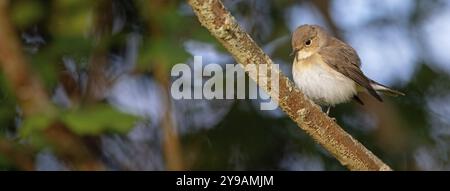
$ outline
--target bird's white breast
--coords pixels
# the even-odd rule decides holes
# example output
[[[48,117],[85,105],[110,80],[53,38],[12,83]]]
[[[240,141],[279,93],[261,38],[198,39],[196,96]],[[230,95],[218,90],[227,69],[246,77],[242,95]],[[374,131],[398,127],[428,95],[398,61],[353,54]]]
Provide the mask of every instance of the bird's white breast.
[[[337,104],[349,101],[357,92],[356,89],[355,82],[342,74],[336,71],[326,64],[322,60],[319,56],[311,56],[310,58],[304,59],[294,60],[293,69],[293,77],[296,84],[308,98],[321,105],[333,106]]]

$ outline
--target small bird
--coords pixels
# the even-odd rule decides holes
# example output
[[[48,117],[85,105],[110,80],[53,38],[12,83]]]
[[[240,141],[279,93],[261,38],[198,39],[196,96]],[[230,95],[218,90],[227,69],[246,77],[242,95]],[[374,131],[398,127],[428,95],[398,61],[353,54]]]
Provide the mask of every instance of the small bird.
[[[383,101],[377,91],[391,96],[406,95],[403,93],[389,88],[368,78],[361,70],[361,62],[359,56],[352,47],[338,39],[328,34],[322,27],[315,25],[302,25],[295,30],[292,37],[292,46],[294,58],[292,71],[295,84],[306,96],[317,104],[328,107],[326,114],[329,114],[330,108],[338,104],[347,102],[353,99],[363,105],[363,103],[357,94],[361,92],[367,92],[381,102]]]

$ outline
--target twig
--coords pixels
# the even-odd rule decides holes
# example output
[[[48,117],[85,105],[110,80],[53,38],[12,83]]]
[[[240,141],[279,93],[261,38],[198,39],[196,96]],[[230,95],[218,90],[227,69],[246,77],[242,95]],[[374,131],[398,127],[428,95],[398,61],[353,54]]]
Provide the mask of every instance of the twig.
[[[283,111],[315,140],[333,155],[342,164],[351,170],[391,170],[389,166],[385,164],[369,150],[347,133],[336,123],[321,111],[319,107],[309,100],[294,86],[292,82],[277,69],[273,67],[273,62],[251,38],[248,34],[241,29],[234,18],[224,7],[220,0],[188,0],[199,20],[202,25],[209,30],[212,35],[230,52],[237,62],[244,66],[251,64],[267,64],[268,73],[279,74],[279,92],[271,91],[269,84],[263,81],[257,81],[258,73],[244,67],[251,78],[258,83],[259,86],[268,92],[272,99],[276,100]]]
[[[26,65],[25,57],[23,56],[21,47],[9,19],[8,10],[8,1],[0,0],[0,64],[6,77],[9,81],[12,89],[15,93],[19,103],[25,115],[45,111],[49,109],[48,107],[50,102],[44,89],[38,78],[30,73]]]
[[[173,118],[172,113],[172,103],[170,99],[170,94],[168,89],[170,81],[168,77],[168,71],[164,62],[159,62],[159,64],[155,66],[154,70],[155,72],[155,79],[160,83],[163,88],[163,94],[166,96],[163,96],[164,101],[163,102],[165,111],[163,118],[161,122],[161,126],[163,133],[163,146],[164,154],[166,165],[166,170],[185,170],[185,169],[181,152],[181,146],[179,136],[176,128],[176,124]]]
[[[170,73],[168,68],[169,64],[166,59],[160,57],[155,55],[151,62],[155,65],[151,67],[155,75],[155,80],[162,86],[164,111],[163,118],[160,124],[163,134],[163,150],[165,161],[165,166],[167,170],[186,170],[183,162],[182,148],[177,130],[177,125],[172,114],[172,102],[170,98],[170,93],[169,89],[170,85],[169,73]],[[170,5],[173,1],[159,0],[148,0],[147,3],[149,20],[148,21],[149,31],[151,31],[151,40],[158,41],[164,38],[163,26],[157,21],[160,16],[158,14],[160,10],[165,8]]]

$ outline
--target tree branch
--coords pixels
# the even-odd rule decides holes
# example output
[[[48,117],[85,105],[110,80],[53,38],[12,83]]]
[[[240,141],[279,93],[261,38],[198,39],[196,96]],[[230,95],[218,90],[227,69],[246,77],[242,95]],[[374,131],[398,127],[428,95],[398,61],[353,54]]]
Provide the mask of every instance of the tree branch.
[[[277,69],[273,67],[273,62],[252,39],[249,35],[240,28],[234,18],[224,7],[220,0],[188,0],[200,22],[231,54],[242,67],[251,64],[267,64],[268,73],[279,74],[279,92],[273,91],[268,83],[263,80],[258,81],[258,75],[256,72],[244,67],[249,76],[275,100],[278,101],[279,107],[302,129],[327,150],[343,165],[352,170],[391,170],[389,166],[385,164],[369,150],[347,133],[337,124],[325,114],[321,110],[317,105],[304,96],[302,92],[294,86],[292,82]]]
[[[32,113],[36,113],[49,110],[50,100],[49,102],[48,96],[38,78],[30,72],[27,66],[25,58],[22,53],[21,45],[15,35],[16,34],[11,23],[10,22],[8,12],[8,1],[0,0],[0,65],[6,77],[9,81],[12,89],[15,93],[21,108],[26,116]]]
[[[151,61],[154,65],[151,67],[155,75],[155,79],[163,88],[163,103],[165,110],[160,126],[163,134],[163,150],[166,170],[172,171],[177,170],[186,170],[185,167],[181,148],[180,138],[177,131],[177,125],[172,114],[172,101],[170,98],[170,91],[169,64],[167,60],[160,55],[154,55]],[[164,0],[148,0],[147,3],[148,10],[145,11],[148,12],[148,29],[150,32],[150,39],[156,42],[161,40],[164,36],[162,23],[158,22],[161,10],[166,8],[173,2]]]

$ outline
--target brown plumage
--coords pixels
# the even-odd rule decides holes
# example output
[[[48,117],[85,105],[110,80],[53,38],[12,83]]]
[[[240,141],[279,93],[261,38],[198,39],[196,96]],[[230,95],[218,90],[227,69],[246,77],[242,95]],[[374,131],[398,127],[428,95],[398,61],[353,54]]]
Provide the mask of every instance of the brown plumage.
[[[295,53],[295,57],[293,71],[295,78],[296,84],[308,94],[314,100],[325,100],[325,105],[333,105],[339,102],[347,101],[343,98],[349,99],[353,98],[362,104],[362,101],[358,98],[356,94],[360,89],[364,89],[378,100],[383,101],[376,91],[384,92],[389,95],[404,95],[403,93],[391,89],[372,80],[365,76],[361,70],[361,61],[355,50],[350,46],[330,35],[322,28],[316,25],[302,25],[293,33],[292,42],[293,53]],[[318,84],[314,86],[306,84],[309,78],[324,79],[324,85]],[[327,65],[319,69],[311,69],[310,65],[323,65]],[[345,77],[356,83],[353,90],[349,81],[344,79]],[[348,89],[336,90],[335,86],[341,86]],[[332,93],[338,93],[340,97],[334,99]],[[321,92],[314,90],[314,88],[322,88]],[[327,88],[335,92],[326,92]],[[336,82],[333,81],[334,76],[336,76]],[[339,73],[333,73],[332,70],[333,70]],[[346,77],[339,76],[341,74]],[[308,78],[304,77],[308,74]],[[317,76],[313,73],[316,72]],[[358,88],[358,86],[363,88]]]
[[[341,41],[333,37],[331,37],[326,45],[318,52],[322,57],[326,63],[337,71],[348,77],[354,81],[359,85],[364,88],[373,96],[378,100],[382,102],[382,99],[377,93],[371,85],[371,80],[364,75],[360,68],[361,64],[360,59],[355,50],[351,47],[345,44]]]

